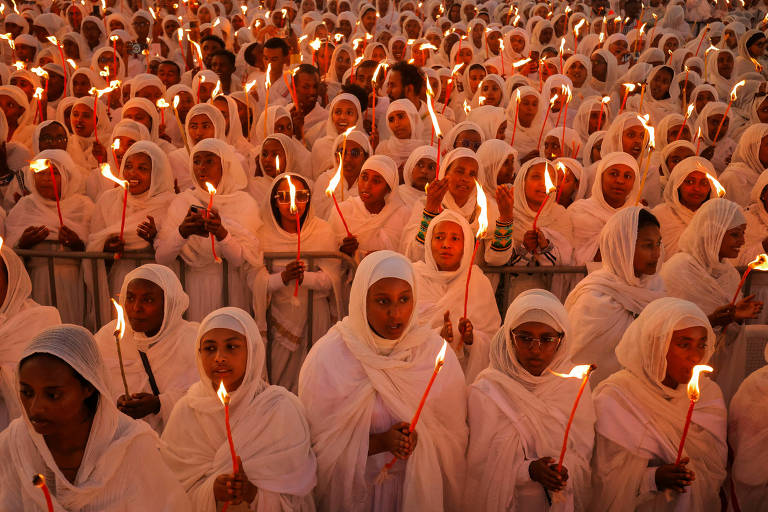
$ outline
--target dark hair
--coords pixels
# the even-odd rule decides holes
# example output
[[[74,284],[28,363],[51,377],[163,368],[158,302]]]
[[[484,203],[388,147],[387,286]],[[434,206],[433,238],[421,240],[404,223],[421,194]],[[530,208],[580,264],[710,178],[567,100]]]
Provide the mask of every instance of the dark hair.
[[[217,56],[226,58],[229,62],[232,68],[234,69],[235,65],[236,58],[234,54],[226,49],[221,49],[223,50],[218,50],[212,53],[209,58],[217,57]]]
[[[300,74],[310,74],[316,76],[319,81],[320,77],[320,73],[318,68],[309,64],[300,64],[293,73],[296,79]]]
[[[283,38],[274,37],[267,40],[264,44],[264,49],[280,49],[285,57],[290,53],[290,48],[288,44]]]
[[[226,48],[226,44],[220,37],[210,34],[212,35],[207,35],[201,38],[201,45],[208,41],[213,41],[220,45],[222,49]]]
[[[639,211],[638,222],[638,231],[646,227],[651,226],[655,226],[660,228],[660,224],[658,220],[649,210],[643,208]]]
[[[269,198],[271,210],[273,215],[276,220],[280,220],[280,214],[275,197],[274,198],[276,191],[279,186],[286,178],[283,178],[277,182],[271,190]],[[301,182],[310,194],[310,198],[306,205],[305,211],[300,220],[300,226],[303,227],[310,209],[312,192],[311,188],[307,182],[302,176],[292,175],[292,179],[294,179]]]
[[[394,64],[390,69],[391,72],[396,70],[400,75],[403,89],[409,85],[413,86],[414,94],[420,94],[424,86],[424,78],[420,72],[419,68],[416,66],[403,61],[401,61]]]
[[[378,64],[379,63],[374,60],[370,59],[366,59],[361,62],[356,67],[356,69],[366,69],[371,68],[375,69],[378,65]]]
[[[252,43],[248,44],[243,54],[245,60],[248,64],[252,66],[256,66],[257,62],[256,61],[257,56],[254,55],[254,51],[258,51],[261,47],[261,44],[257,42]]]
[[[158,67],[161,65],[168,65],[173,66],[178,74],[181,75],[181,69],[180,67],[175,61],[171,60],[164,60],[159,63]]]
[[[25,363],[35,358],[45,358],[59,362],[65,365],[69,368],[73,375],[83,387],[91,387],[95,392],[89,397],[85,399],[84,403],[91,416],[95,416],[98,406],[100,393],[92,383],[86,379],[65,361],[57,356],[46,352],[37,352],[27,356],[20,360],[18,367],[19,372]]]
[[[759,32],[754,34],[747,40],[746,47],[748,48],[752,45],[754,44],[761,39],[763,39],[767,36],[761,32]]]
[[[356,84],[344,84],[341,88],[341,92],[351,94],[357,98],[360,104],[362,113],[366,111],[368,104],[368,95],[364,88]]]

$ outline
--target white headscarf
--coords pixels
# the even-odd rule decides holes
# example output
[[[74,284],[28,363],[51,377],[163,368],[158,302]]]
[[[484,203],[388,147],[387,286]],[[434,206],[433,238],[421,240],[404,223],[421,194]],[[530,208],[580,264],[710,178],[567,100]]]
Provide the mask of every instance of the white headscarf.
[[[394,160],[398,166],[404,163],[412,151],[426,142],[418,138],[420,133],[422,133],[422,122],[417,110],[413,103],[407,99],[402,99],[391,102],[387,110],[386,117],[395,112],[401,111],[406,114],[410,122],[411,132],[410,138],[406,139],[399,139],[392,135],[388,138],[380,143],[376,149],[376,153],[388,156]]]
[[[413,205],[418,200],[423,200],[426,196],[425,191],[419,191],[412,186],[412,175],[413,169],[420,159],[426,158],[436,162],[437,160],[437,154],[436,147],[425,145],[417,148],[410,154],[403,167],[403,178],[404,184],[399,186],[400,197],[405,205]]]

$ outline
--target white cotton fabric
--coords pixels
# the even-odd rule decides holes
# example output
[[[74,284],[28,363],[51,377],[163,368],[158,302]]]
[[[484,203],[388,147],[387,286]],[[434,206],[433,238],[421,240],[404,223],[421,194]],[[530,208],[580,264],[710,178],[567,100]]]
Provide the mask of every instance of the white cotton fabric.
[[[412,174],[414,166],[422,159],[428,159],[436,163],[437,159],[437,151],[435,147],[425,145],[417,148],[410,154],[403,167],[403,184],[399,186],[399,193],[404,204],[409,206],[426,199],[426,194],[424,190],[419,190],[412,186]]]
[[[766,166],[760,159],[759,154],[763,139],[768,136],[768,124],[760,123],[749,126],[744,132],[740,138],[731,157],[730,163],[718,179],[728,192],[728,198],[743,207],[749,206],[749,198],[751,189]]]
[[[406,99],[400,99],[390,103],[386,113],[386,119],[394,112],[404,112],[407,116],[409,120],[411,129],[411,136],[407,139],[399,139],[390,133],[388,138],[380,142],[376,149],[376,155],[387,155],[394,160],[397,166],[401,165],[405,162],[412,151],[426,142],[419,137],[422,132],[422,121],[416,108],[410,100]],[[391,131],[387,126],[387,132]]]

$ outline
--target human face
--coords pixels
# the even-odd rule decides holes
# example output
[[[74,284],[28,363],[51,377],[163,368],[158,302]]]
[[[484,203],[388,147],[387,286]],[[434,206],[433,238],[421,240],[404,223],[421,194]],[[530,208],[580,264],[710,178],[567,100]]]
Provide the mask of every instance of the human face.
[[[442,221],[433,230],[431,242],[431,253],[439,271],[456,271],[460,266],[464,250],[464,234],[460,225],[451,221]]]
[[[709,138],[713,140],[716,135],[718,136],[718,140],[722,140],[726,135],[728,131],[730,121],[727,117],[723,122],[724,114],[715,114],[711,115],[707,118],[707,131]],[[722,120],[722,126],[719,135],[717,135],[718,131]]]
[[[602,175],[602,190],[604,198],[609,205],[614,208],[621,208],[625,203],[627,198],[633,187],[636,177],[633,169],[625,165],[617,164],[607,168]]]
[[[681,204],[690,210],[695,211],[709,198],[711,191],[711,184],[705,173],[700,171],[693,171],[686,177],[678,188],[678,196]]]
[[[220,55],[215,55],[210,60],[210,69],[216,73],[221,80],[227,80],[231,79],[231,76],[234,71],[234,67],[232,65],[230,61],[227,57]]]
[[[655,74],[650,83],[650,91],[654,99],[659,100],[665,99],[669,94],[669,90],[672,79],[672,75],[665,67]]]
[[[408,282],[398,278],[388,277],[379,280],[369,287],[366,298],[366,314],[368,323],[374,333],[385,339],[399,339],[409,324],[414,307],[413,289]]]
[[[71,58],[77,60],[80,58],[79,53],[79,47],[76,42],[71,39],[65,39],[63,42],[64,53],[67,58]]]
[[[93,110],[85,105],[81,104],[73,106],[71,113],[70,112],[71,125],[74,131],[78,136],[87,137],[93,133],[94,127],[94,121]]]
[[[664,44],[663,49],[665,55],[669,55],[673,52],[678,49],[680,44],[679,41],[676,37],[671,37],[666,40]]]
[[[318,94],[318,88],[319,84],[317,75],[310,73],[302,73],[304,72],[295,74],[294,80],[298,102],[304,112],[310,112],[314,107],[317,102]]]
[[[766,37],[761,37],[756,40],[753,44],[748,47],[749,52],[753,58],[758,58],[762,57],[765,51],[766,45]]]
[[[562,152],[560,142],[558,138],[553,136],[545,137],[544,144],[544,156],[548,159],[553,160],[562,156]]]
[[[72,83],[73,95],[79,98],[88,95],[91,87],[91,83],[89,78],[84,73],[79,73],[73,77]]]
[[[719,73],[726,79],[730,79],[733,70],[734,64],[734,58],[730,53],[723,51],[720,52],[718,52],[717,59],[717,65]]]
[[[535,376],[540,376],[551,363],[555,356],[559,347],[561,334],[552,327],[544,323],[538,322],[526,322],[519,325],[509,332],[515,352],[509,355],[515,357],[527,372]],[[529,346],[524,340],[537,337],[539,341],[533,341]],[[543,345],[542,338],[549,341]]]
[[[402,77],[398,71],[392,71],[389,75],[389,79],[387,83],[387,94],[391,101],[394,101],[400,99],[404,99],[406,96],[406,92],[403,86],[402,81]]]
[[[288,224],[295,226],[297,215],[300,219],[305,213],[309,203],[306,201],[295,201],[296,212],[291,212],[290,202],[283,202],[275,200],[279,211],[281,219],[281,223]],[[275,192],[283,192],[290,196],[290,186],[287,179],[281,179]],[[297,192],[302,191],[309,191],[302,181],[294,177],[291,181]]]
[[[124,179],[129,182],[129,192],[133,195],[139,195],[148,191],[151,184],[152,164],[151,158],[146,153],[135,153],[126,159],[124,164],[123,171]]]
[[[164,320],[164,293],[162,288],[153,282],[145,279],[134,279],[127,285],[125,303],[124,301],[125,312],[132,329],[136,332],[143,333],[147,336],[153,336],[159,332]]]
[[[706,353],[708,340],[707,329],[703,326],[695,326],[684,329],[673,331],[666,357],[666,375],[663,383],[669,387],[675,388],[679,385],[684,385],[692,379],[693,367],[701,363]]]
[[[725,42],[728,48],[732,50],[736,48],[738,44],[738,41],[735,32],[731,30],[724,31]]]
[[[83,20],[83,16],[80,10],[74,7],[73,7],[68,10],[67,15],[68,20],[70,24],[74,30],[79,31]]]
[[[284,147],[276,139],[268,139],[262,144],[262,148],[260,160],[260,166],[263,172],[268,176],[273,178],[279,174],[278,169],[278,158],[280,163],[280,168],[284,170],[287,162],[287,158]]]
[[[136,91],[135,97],[138,97],[147,99],[154,104],[160,99],[163,95],[162,91],[156,86],[147,86]]]
[[[34,180],[35,188],[42,197],[49,200],[54,201],[57,199],[57,195],[62,189],[61,176],[53,161],[49,164],[53,170],[53,174],[56,181],[56,187],[54,188],[51,178],[51,171],[47,169],[43,171],[34,173]]]
[[[539,102],[539,97],[532,95],[528,95],[521,98],[518,114],[518,120],[521,125],[526,128],[530,127],[538,112]]]
[[[46,437],[69,431],[74,427],[87,423],[92,418],[85,401],[97,392],[94,387],[79,380],[71,367],[59,358],[45,354],[36,354],[25,360],[19,369],[20,398],[26,414],[36,432]]]
[[[544,173],[548,172],[551,180],[554,182],[556,178],[554,168],[544,163],[539,163],[532,166],[527,173],[524,182],[524,189],[526,200],[530,209],[537,211],[547,196]]]
[[[59,123],[52,123],[43,128],[40,132],[39,139],[39,146],[40,150],[54,149],[67,150],[68,136],[66,131]]]
[[[564,175],[558,185],[559,189],[557,192],[558,203],[565,207],[569,206],[573,201],[573,196],[579,186],[579,181],[571,171],[570,169],[567,169]],[[557,175],[560,175],[559,171]]]
[[[590,153],[591,158],[593,162],[598,162],[601,158],[601,153],[602,139],[596,141],[593,146]]]
[[[19,77],[15,77],[10,80],[10,85],[13,85],[24,91],[27,97],[30,102],[32,101],[35,90],[35,86],[29,80]]]
[[[702,109],[706,106],[706,104],[715,100],[714,96],[711,92],[707,91],[703,91],[698,93],[695,99],[695,108],[697,113],[701,113]]]
[[[727,258],[732,259],[737,258],[741,249],[745,243],[745,238],[746,224],[732,228],[726,231],[723,237],[719,253],[719,259],[722,260]]]
[[[361,20],[364,27],[369,33],[373,30],[376,22],[376,11],[371,9],[365,12],[362,17]]]
[[[192,145],[196,144],[202,140],[215,137],[215,126],[212,120],[206,114],[195,114],[189,121],[187,131]]]
[[[180,75],[177,67],[170,64],[163,64],[161,63],[158,68],[157,76],[165,86],[167,88],[180,83]]]
[[[392,111],[387,117],[388,125],[394,136],[399,139],[410,139],[412,135],[412,131],[409,117],[408,116],[405,111]]]
[[[674,125],[670,126],[667,132],[667,144],[674,142],[677,138],[677,134],[680,133],[680,140],[691,140],[691,135],[689,127],[686,125]],[[682,126],[682,131],[680,130]]]
[[[633,267],[636,278],[644,275],[652,275],[656,273],[658,264],[661,254],[661,235],[659,227],[652,225],[646,225],[638,230],[633,260]]]
[[[203,151],[199,151],[194,154],[192,162],[193,166],[193,170],[197,183],[203,190],[207,190],[205,183],[210,182],[214,187],[218,187],[223,173],[222,163],[220,157],[213,152]]]
[[[478,175],[478,164],[474,159],[463,157],[453,161],[446,171],[445,177],[448,179],[448,189],[456,202],[461,206],[465,204],[475,187],[474,183]]]
[[[396,40],[396,41],[392,43],[392,54],[394,58],[398,60],[402,60],[404,56],[405,52],[405,42],[400,40]]]
[[[151,134],[152,132],[152,118],[149,113],[142,109],[137,107],[132,107],[124,110],[122,115],[124,119],[130,119],[144,125]]]
[[[628,52],[628,46],[627,41],[621,39],[612,43],[608,48],[611,54],[613,54],[617,59],[617,63],[621,63],[620,60],[623,55]]]
[[[345,131],[350,127],[356,125],[358,118],[357,110],[354,104],[348,100],[340,100],[335,103],[331,112],[331,118],[337,131],[339,134]]]
[[[435,180],[437,169],[435,160],[428,158],[421,158],[415,164],[411,172],[411,186],[420,191],[424,191],[427,184]]]
[[[525,47],[525,38],[518,34],[514,34],[509,37],[510,44],[513,50],[518,53],[522,52]]]
[[[496,184],[498,185],[511,184],[514,182],[515,172],[515,160],[514,155],[510,154],[504,161],[501,165],[497,175]]]
[[[358,189],[360,198],[368,210],[373,213],[379,213],[386,203],[386,197],[391,190],[383,176],[379,173],[373,170],[364,168],[361,172],[358,179]]]
[[[468,80],[470,87],[470,89],[473,94],[476,92],[479,85],[486,75],[486,72],[481,68],[476,68],[469,71]]]
[[[645,134],[645,130],[642,125],[636,125],[624,129],[622,136],[622,149],[636,159],[637,159],[642,151],[644,138]]]
[[[84,21],[81,26],[81,31],[83,36],[86,40],[92,50],[98,43],[100,36],[100,31],[97,25],[93,22],[89,21]]]
[[[202,366],[207,377],[211,380],[212,386],[216,391],[222,382],[228,393],[232,392],[238,389],[244,379],[247,366],[248,352],[246,337],[235,331],[224,328],[216,328],[207,332],[201,337],[198,347]]]
[[[603,82],[606,80],[607,68],[607,64],[604,58],[600,55],[593,55],[591,58],[592,75],[598,80]]]
[[[678,163],[679,163],[686,158],[693,156],[695,156],[694,152],[688,148],[683,147],[673,150],[667,158],[666,162],[668,168],[671,173]]]
[[[502,90],[496,82],[492,80],[487,80],[482,83],[481,91],[481,95],[486,98],[482,105],[500,106],[499,105],[502,99]]]
[[[757,114],[759,119],[761,123],[768,123],[768,95],[766,97],[760,104],[757,109]]]
[[[271,65],[271,70],[273,73],[277,70],[282,71],[284,65],[285,57],[281,49],[264,48],[263,51],[264,64],[265,68]]]
[[[480,134],[473,130],[465,130],[460,132],[457,136],[455,140],[454,147],[457,148],[463,147],[472,150],[476,153],[482,143],[482,138]]]
[[[574,61],[569,67],[566,71],[566,76],[571,79],[574,87],[577,88],[581,87],[584,83],[587,77],[587,70],[585,66],[579,61]]]
[[[132,22],[132,26],[137,36],[139,41],[144,41],[147,37],[149,32],[150,24],[148,20],[143,17],[138,17]]]
[[[228,134],[230,126],[229,109],[229,105],[226,99],[222,96],[217,96],[217,98],[212,102],[214,107],[218,109],[225,121],[225,133]]]
[[[334,62],[334,66],[336,73],[337,77],[342,77],[346,71],[350,68],[352,64],[352,60],[350,54],[346,51],[339,51],[336,58]]]
[[[768,136],[766,136],[761,139],[761,143],[759,149],[759,154],[758,152],[759,159],[763,167],[768,167]]]

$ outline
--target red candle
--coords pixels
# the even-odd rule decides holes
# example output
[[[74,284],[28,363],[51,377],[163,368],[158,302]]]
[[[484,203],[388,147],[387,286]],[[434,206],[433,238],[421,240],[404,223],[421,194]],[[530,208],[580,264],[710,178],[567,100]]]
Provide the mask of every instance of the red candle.
[[[746,281],[749,274],[753,269],[764,271],[768,270],[768,255],[764,253],[758,255],[755,260],[749,263],[742,277],[732,300],[731,305],[735,304],[741,290]]]
[[[463,313],[463,318],[467,318],[468,294],[472,268],[480,242],[488,227],[488,223],[487,208],[488,210],[487,200],[481,185],[475,179],[477,204],[480,210],[478,218],[478,230],[476,235],[476,239],[471,259],[470,260],[465,288],[464,304]]]
[[[609,96],[606,96],[601,99],[600,113],[598,122],[597,131],[601,131],[600,130],[602,123],[603,118],[604,106],[608,104],[609,103],[611,99]],[[626,94],[625,96],[625,101],[626,99]]]
[[[290,212],[296,216],[297,249],[297,255],[296,259],[297,263],[300,261],[301,247],[300,218],[296,204],[296,188],[293,184],[290,176],[287,176],[287,181],[289,186],[290,202]],[[299,280],[297,279],[295,284],[294,297],[298,296]],[[277,157],[278,171],[279,173],[279,157]]]
[[[625,87],[625,92],[624,94],[622,103],[619,112],[620,115],[622,113],[625,107],[627,99],[629,92],[633,92],[636,87],[637,86],[633,83],[626,83],[622,85]]]
[[[239,466],[231,432],[229,413],[229,409],[230,397],[225,388],[222,379],[217,394],[224,406],[225,412],[225,424],[228,443],[232,460],[233,470],[233,476],[237,474],[239,470]],[[230,502],[226,502],[222,508],[222,512],[225,512]]]
[[[515,137],[518,120],[519,110],[521,99],[520,89],[516,90],[516,105],[514,122],[513,127],[513,131],[511,139],[510,146],[514,144]]]
[[[35,160],[30,162],[30,167],[35,173],[42,172],[46,170],[49,170],[55,197],[56,197],[57,212],[61,228],[64,224],[60,204],[60,198],[53,168],[49,161],[45,159]]]
[[[114,70],[113,72],[115,77],[118,77],[117,56],[116,43],[118,39],[118,36],[114,35],[109,37],[112,40],[113,44],[113,66]]]
[[[701,46],[710,28],[709,24],[707,24],[698,44],[697,47],[694,57],[698,56]]]
[[[707,365],[695,365],[692,371],[692,376],[687,386],[687,393],[690,400],[690,404],[688,410],[675,462],[676,465],[680,463],[684,446],[691,420],[693,411],[695,404],[700,398],[699,381],[699,376],[702,371],[712,372],[713,368]]]
[[[546,110],[544,121],[542,124],[540,133],[537,144],[537,150],[541,149],[540,148],[541,142],[548,117],[552,107],[559,97],[556,93],[550,100],[550,109]]]
[[[561,89],[564,96],[565,105],[564,106],[563,124],[562,131],[562,143],[563,149],[565,146],[565,136],[567,121],[567,115],[568,105],[572,98],[571,90],[567,85],[563,85]],[[565,153],[563,150],[563,156]]]
[[[206,212],[206,218],[208,218],[210,214],[212,208],[214,197],[216,193],[216,188],[209,182],[204,183],[210,195],[208,206]],[[211,233],[210,236],[212,252],[215,262],[220,263],[222,261],[217,255],[215,249],[215,237],[213,233]]]
[[[53,44],[57,46],[62,62],[63,73],[65,88],[65,95],[66,93],[66,88],[68,83],[67,76],[66,60],[65,60],[62,46],[55,36],[48,36],[47,39]],[[13,53],[13,59],[16,60],[15,53],[15,47],[16,46],[12,45]]]
[[[718,139],[720,133],[728,114],[730,108],[733,102],[736,98],[736,92],[739,87],[745,85],[745,80],[742,80],[734,85],[733,89],[731,90],[729,103],[728,104],[724,115],[719,124],[714,138],[713,139],[713,146],[715,145]]]
[[[43,475],[38,473],[33,476],[33,483],[36,487],[40,488],[43,493],[45,499],[48,512],[54,512],[54,509],[51,496]]]
[[[352,236],[345,219],[340,209],[337,201],[335,197],[334,191],[340,182],[341,178],[341,173],[343,162],[343,155],[340,154],[339,157],[340,161],[338,166],[337,171],[333,177],[329,182],[329,184],[325,191],[326,195],[330,196],[333,200],[336,210],[342,222],[347,234],[348,239],[352,237]]]
[[[686,125],[687,120],[692,112],[694,108],[694,104],[693,103],[688,106],[688,107],[682,123],[678,132],[675,139],[676,141],[679,140]]]
[[[566,427],[562,446],[557,467],[557,472],[561,471],[566,450],[569,433],[575,414],[579,402],[587,383],[590,373],[596,369],[596,365],[592,364],[593,365],[580,365],[573,368],[569,374],[551,373],[564,378],[581,378],[582,382],[574,402]]]
[[[120,179],[113,175],[109,163],[105,163],[101,165],[101,175],[117,184],[124,189],[120,232],[119,236],[120,242],[124,242],[124,230],[127,204],[128,190],[128,181]],[[119,253],[115,255],[115,259],[119,259]]]
[[[549,197],[549,194],[557,189],[556,185],[552,181],[549,175],[548,162],[545,162],[545,171],[544,176],[546,195],[539,208],[532,224],[532,230],[536,232],[536,227],[538,219]]]

